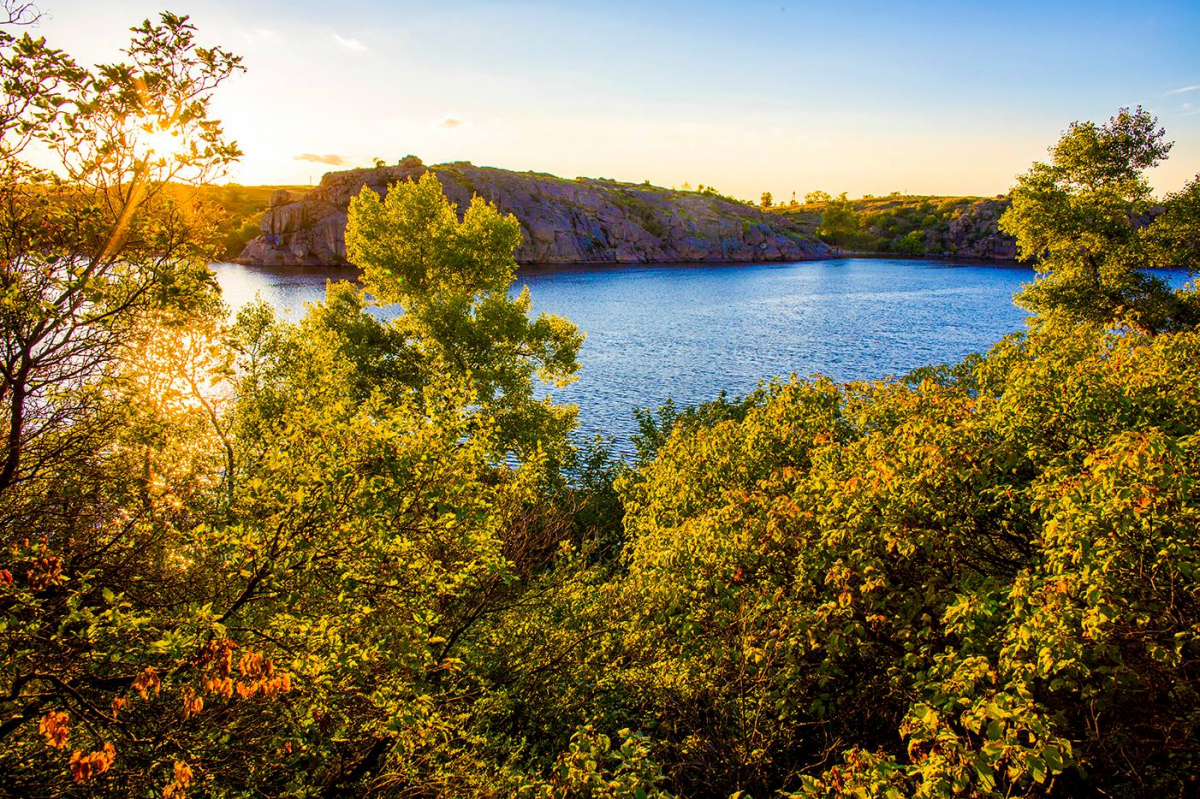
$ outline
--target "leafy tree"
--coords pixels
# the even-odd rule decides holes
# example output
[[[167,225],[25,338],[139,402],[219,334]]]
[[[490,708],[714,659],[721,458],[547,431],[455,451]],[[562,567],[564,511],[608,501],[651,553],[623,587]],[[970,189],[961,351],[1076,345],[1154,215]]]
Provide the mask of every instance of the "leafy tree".
[[[207,117],[211,91],[239,67],[238,59],[224,50],[197,47],[188,18],[164,14],[158,24],[147,22],[133,30],[128,63],[100,66],[95,74],[78,67],[67,56],[26,35],[19,39],[5,32],[0,41],[6,112],[0,125],[0,207],[0,285],[5,290],[3,340],[0,344],[0,399],[3,404],[4,452],[0,472],[0,504],[11,498],[14,486],[33,480],[50,465],[76,459],[88,446],[80,420],[92,417],[86,385],[116,359],[126,343],[147,320],[164,312],[186,310],[213,297],[206,261],[212,250],[205,240],[212,221],[201,208],[183,203],[170,184],[204,182],[239,155],[236,145],[224,140],[220,123]],[[59,155],[58,172],[38,170],[21,159],[25,147],[36,140]],[[69,437],[60,435],[67,424],[73,428]]]
[[[212,91],[240,67],[238,59],[223,49],[199,47],[187,17],[164,14],[133,29],[126,62],[85,69],[41,39],[0,32],[0,75],[4,90],[0,124],[0,287],[0,387],[4,440],[0,466],[0,542],[7,553],[2,604],[7,622],[0,669],[3,691],[0,739],[9,785],[48,787],[65,777],[84,782],[114,767],[117,707],[108,703],[127,692],[151,690],[157,676],[120,657],[123,641],[92,625],[103,614],[120,629],[113,587],[164,555],[142,524],[168,509],[159,504],[164,476],[181,476],[173,496],[191,496],[199,458],[187,448],[155,447],[164,438],[205,427],[200,406],[147,426],[156,409],[177,399],[160,384],[142,379],[134,366],[171,330],[188,354],[201,342],[181,332],[205,324],[220,309],[206,264],[212,251],[212,216],[180,187],[209,180],[240,154],[208,112]],[[52,168],[35,168],[24,155],[35,144],[57,158]],[[32,5],[7,3],[11,24],[29,22]],[[46,773],[40,749],[44,735],[59,764]]]
[[[844,246],[853,244],[860,229],[860,222],[851,202],[844,191],[837,198],[827,201],[821,217],[821,225],[818,232],[822,239],[839,246]]]
[[[761,196],[761,206],[764,208],[770,208],[773,203],[773,195],[769,192],[763,192]]]
[[[531,300],[527,289],[512,299],[509,294],[517,266],[512,254],[522,235],[515,217],[501,215],[493,205],[476,196],[459,221],[455,207],[448,202],[435,175],[428,173],[418,181],[395,184],[383,199],[367,188],[351,202],[345,240],[349,260],[362,267],[365,290],[380,302],[398,304],[405,312],[392,324],[421,362],[422,381],[431,382],[439,375],[450,374],[470,379],[483,409],[496,420],[503,446],[525,456],[542,447],[562,455],[566,434],[574,422],[575,408],[553,404],[550,398],[536,399],[535,379],[561,387],[573,380],[583,336],[566,319],[546,314],[529,319]]]
[[[807,204],[816,204],[827,203],[832,199],[831,195],[827,192],[819,190],[815,190],[807,193],[804,197],[804,202]]]
[[[1062,314],[1072,319],[1102,322],[1120,320],[1153,331],[1191,326],[1200,318],[1195,293],[1173,291],[1161,278],[1145,273],[1146,267],[1168,265],[1195,269],[1195,244],[1179,234],[1194,217],[1196,182],[1158,207],[1144,172],[1164,160],[1172,147],[1155,118],[1140,108],[1120,111],[1105,124],[1074,122],[1051,151],[1050,163],[1036,162],[1012,190],[1012,205],[1000,220],[1001,229],[1015,237],[1022,258],[1033,260],[1041,276],[1017,297],[1019,304],[1038,314]]]
[[[0,766],[7,790],[36,794],[231,792],[283,794],[357,790],[378,780],[402,780],[457,795],[520,782],[461,740],[475,734],[462,726],[488,677],[487,662],[475,655],[481,630],[553,556],[565,525],[539,515],[537,489],[548,481],[543,458],[530,446],[520,470],[498,465],[497,417],[479,412],[479,386],[470,370],[437,372],[431,360],[448,356],[435,337],[413,343],[416,322],[498,325],[522,339],[493,338],[494,346],[545,348],[511,353],[560,374],[574,365],[536,332],[561,330],[577,350],[573,329],[513,317],[524,306],[502,295],[512,273],[502,257],[471,260],[468,233],[456,237],[469,284],[431,272],[428,292],[446,291],[471,309],[462,320],[430,294],[404,294],[413,324],[385,327],[367,314],[361,293],[341,285],[299,325],[280,323],[264,306],[252,306],[227,325],[204,267],[213,228],[166,183],[204,179],[237,153],[207,114],[207,97],[237,63],[222,51],[197,48],[187,19],[168,15],[134,29],[129,64],[106,66],[93,76],[35,41],[10,39],[9,68],[30,70],[29,57],[58,64],[71,82],[69,102],[41,102],[46,83],[29,84],[30,108],[51,108],[33,130],[69,151],[61,179],[11,160],[5,223],[9,256],[3,325],[17,375],[28,380],[11,478],[1,491]],[[491,407],[517,407],[519,368],[492,363],[477,374],[513,390],[492,395]],[[475,210],[466,231],[494,231],[511,261],[512,229]],[[147,109],[166,114],[180,135],[171,135]],[[16,382],[9,382],[5,401],[17,408]],[[152,134],[157,149],[141,151],[142,134]],[[161,149],[161,133],[184,146]],[[176,116],[167,99],[188,98]]]
[[[913,230],[904,235],[900,240],[896,248],[901,252],[912,255],[919,255],[925,253],[925,233],[921,230]]]

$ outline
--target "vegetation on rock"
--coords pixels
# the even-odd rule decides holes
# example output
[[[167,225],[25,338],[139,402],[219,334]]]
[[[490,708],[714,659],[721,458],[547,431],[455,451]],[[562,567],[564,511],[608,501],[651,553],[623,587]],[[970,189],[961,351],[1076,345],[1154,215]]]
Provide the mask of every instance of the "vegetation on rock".
[[[803,205],[779,207],[773,210],[794,219],[804,230],[811,231],[827,243],[844,250],[912,256],[950,256],[1002,260],[1016,259],[1017,251],[1014,239],[1000,230],[997,222],[1008,206],[1007,198],[986,198],[890,195],[885,197],[865,197],[855,200],[848,198],[845,193],[833,198],[826,192],[817,191],[807,194]]]

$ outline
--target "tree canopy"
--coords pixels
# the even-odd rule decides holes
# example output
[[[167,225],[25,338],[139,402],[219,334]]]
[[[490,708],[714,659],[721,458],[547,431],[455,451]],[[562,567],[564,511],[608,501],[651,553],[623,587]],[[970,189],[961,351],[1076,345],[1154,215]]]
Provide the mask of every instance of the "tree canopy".
[[[361,268],[365,291],[381,303],[399,305],[404,312],[391,326],[406,342],[425,381],[442,374],[454,374],[471,380],[479,403],[494,417],[505,446],[524,456],[538,446],[563,454],[566,434],[574,423],[574,409],[536,398],[537,382],[561,387],[573,381],[583,337],[568,320],[545,313],[530,320],[531,299],[526,289],[513,299],[508,294],[517,266],[512,254],[523,234],[515,217],[500,214],[496,207],[476,196],[460,218],[431,171],[418,180],[393,185],[383,199],[367,187],[351,203],[346,233],[347,256]]]
[[[823,239],[839,246],[852,246],[860,227],[860,222],[847,195],[844,191],[838,197],[826,200],[824,209],[821,216],[821,224],[818,232]]]
[[[1195,179],[1184,189],[1160,202],[1154,197],[1145,173],[1168,157],[1172,144],[1153,116],[1140,108],[1123,109],[1102,126],[1091,122],[1074,122],[1050,151],[1051,161],[1035,163],[1013,189],[1011,206],[1000,220],[1000,228],[1016,238],[1021,257],[1033,261],[1042,276],[1017,296],[1018,303],[1039,314],[1063,314],[1072,319],[1101,322],[1120,320],[1152,330],[1186,329],[1200,321],[1195,290],[1173,291],[1164,280],[1147,272],[1150,267],[1175,267],[1193,270],[1197,267],[1195,233],[1200,187]]]

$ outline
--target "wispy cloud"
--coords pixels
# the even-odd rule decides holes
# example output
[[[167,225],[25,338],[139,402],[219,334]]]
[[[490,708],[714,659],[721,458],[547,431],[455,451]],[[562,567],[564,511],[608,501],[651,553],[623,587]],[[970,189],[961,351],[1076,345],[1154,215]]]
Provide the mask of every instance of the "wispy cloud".
[[[246,43],[253,44],[275,40],[279,36],[277,32],[264,28],[252,28],[250,29],[240,29],[236,32]]]
[[[336,33],[332,33],[331,36],[334,42],[340,46],[353,52],[364,52],[369,48],[363,42],[355,38],[349,38],[341,36]]]
[[[348,161],[344,156],[333,154],[328,154],[322,155],[309,153],[305,153],[294,156],[294,160],[308,162],[337,166],[345,165]]]
[[[1185,86],[1170,90],[1166,92],[1167,96],[1177,95],[1199,90],[1200,90],[1200,84]]]
[[[446,118],[437,123],[437,127],[444,129],[454,129],[459,127],[464,123],[460,120],[455,118]]]

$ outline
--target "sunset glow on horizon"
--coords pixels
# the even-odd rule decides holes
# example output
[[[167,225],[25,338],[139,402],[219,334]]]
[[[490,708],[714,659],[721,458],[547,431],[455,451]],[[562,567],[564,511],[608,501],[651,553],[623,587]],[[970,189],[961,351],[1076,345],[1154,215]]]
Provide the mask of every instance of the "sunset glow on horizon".
[[[213,108],[246,154],[226,179],[246,184],[308,184],[328,172],[416,155],[428,163],[462,160],[481,165],[672,186],[705,184],[747,199],[769,190],[779,201],[817,189],[862,194],[992,195],[1004,192],[1072,120],[1105,120],[1120,107],[1141,105],[1155,113],[1176,145],[1167,163],[1151,175],[1158,192],[1174,191],[1200,169],[1200,4],[1167,1],[1102,9],[1086,3],[951,4],[797,3],[790,0],[736,3],[467,3],[455,4],[345,2],[332,15],[327,4],[196,0],[165,7],[191,16],[205,45],[219,44],[243,56],[246,71],[224,87]],[[47,0],[37,33],[87,63],[117,61],[129,27],[165,8],[160,0]]]

